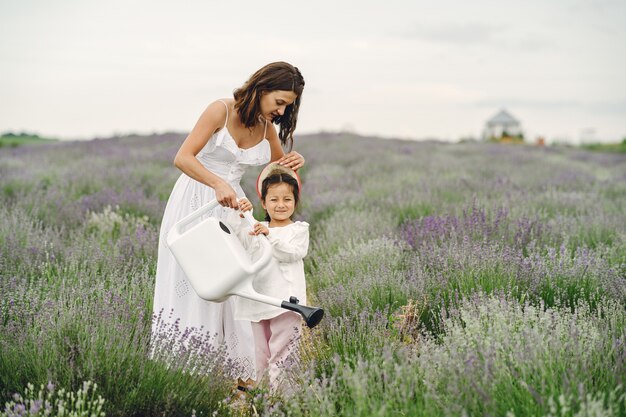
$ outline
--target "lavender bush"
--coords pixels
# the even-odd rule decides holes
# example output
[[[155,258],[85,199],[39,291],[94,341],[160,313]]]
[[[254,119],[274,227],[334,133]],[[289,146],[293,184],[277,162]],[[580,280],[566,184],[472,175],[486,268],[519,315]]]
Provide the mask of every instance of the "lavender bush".
[[[101,417],[106,415],[102,411],[105,400],[99,395],[96,399],[95,392],[98,386],[90,381],[85,381],[77,392],[67,392],[63,389],[56,391],[53,383],[48,383],[45,388],[42,384],[40,388],[36,393],[33,384],[28,384],[25,390],[24,397],[19,394],[15,394],[13,400],[5,404],[4,410],[0,415],[2,417],[16,417],[26,416],[30,417],[43,416],[92,417]]]
[[[165,202],[178,175],[171,161],[184,136],[171,134],[0,149],[0,399],[8,402],[26,386],[52,383],[68,391],[77,390],[86,379],[97,382],[107,415],[315,415],[378,416],[394,415],[439,416],[461,415],[524,416],[624,415],[626,272],[626,156],[567,149],[484,144],[447,144],[390,140],[331,134],[296,137],[296,149],[307,157],[302,172],[303,200],[296,217],[311,223],[311,245],[306,264],[310,304],[324,306],[327,315],[317,329],[304,335],[299,366],[288,373],[295,389],[281,398],[258,392],[241,405],[230,398],[233,383],[224,353],[206,348],[212,335],[169,325],[162,344],[151,341],[152,304],[158,233]],[[244,189],[252,197],[258,170],[244,176]]]

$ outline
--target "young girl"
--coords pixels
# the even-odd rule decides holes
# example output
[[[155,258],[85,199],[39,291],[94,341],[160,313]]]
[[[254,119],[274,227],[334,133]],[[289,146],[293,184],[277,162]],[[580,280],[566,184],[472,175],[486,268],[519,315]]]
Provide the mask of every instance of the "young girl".
[[[296,296],[302,304],[306,304],[306,288],[303,259],[307,254],[309,243],[309,223],[291,220],[299,200],[300,186],[297,174],[288,168],[275,164],[270,164],[262,172],[257,182],[257,190],[260,194],[262,205],[266,212],[266,221],[255,224],[251,232],[249,224],[234,216],[231,221],[239,237],[254,257],[260,249],[260,244],[254,235],[264,234],[272,245],[273,258],[268,267],[255,277],[253,284],[258,292],[282,299],[287,299],[291,296]],[[235,319],[251,321],[255,347],[257,383],[266,375],[269,377],[270,389],[275,390],[281,386],[281,371],[289,366],[294,360],[293,354],[297,347],[298,337],[301,331],[301,316],[297,313],[261,303],[238,297],[235,309]],[[252,210],[252,204],[246,199],[240,199],[239,204],[240,211]]]

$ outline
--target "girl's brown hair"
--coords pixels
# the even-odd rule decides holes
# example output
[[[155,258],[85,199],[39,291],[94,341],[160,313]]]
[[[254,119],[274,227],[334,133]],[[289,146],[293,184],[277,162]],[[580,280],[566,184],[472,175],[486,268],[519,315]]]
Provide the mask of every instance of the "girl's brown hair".
[[[248,128],[252,128],[257,122],[260,112],[260,100],[263,94],[278,90],[294,92],[297,97],[291,105],[287,106],[283,115],[273,119],[272,123],[280,125],[279,136],[282,146],[291,151],[293,144],[293,136],[296,126],[301,97],[305,83],[300,71],[295,67],[285,62],[274,62],[263,67],[257,71],[239,88],[234,91],[235,107],[243,124]]]

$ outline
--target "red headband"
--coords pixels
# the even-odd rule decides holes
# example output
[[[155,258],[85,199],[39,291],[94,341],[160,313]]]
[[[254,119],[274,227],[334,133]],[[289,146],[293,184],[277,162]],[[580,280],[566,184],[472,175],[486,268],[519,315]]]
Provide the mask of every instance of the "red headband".
[[[262,198],[262,184],[265,179],[269,176],[275,174],[286,174],[296,179],[298,186],[298,191],[301,191],[302,186],[301,181],[299,175],[295,171],[290,168],[281,165],[276,162],[274,162],[267,165],[261,172],[258,177],[256,187],[259,198]]]

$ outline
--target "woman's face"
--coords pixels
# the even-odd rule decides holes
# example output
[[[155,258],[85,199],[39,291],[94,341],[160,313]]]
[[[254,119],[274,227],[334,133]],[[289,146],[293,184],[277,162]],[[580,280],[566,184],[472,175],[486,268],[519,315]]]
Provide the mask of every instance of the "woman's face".
[[[267,121],[271,121],[275,118],[283,115],[287,106],[291,105],[296,100],[297,96],[293,91],[276,90],[264,93],[260,101],[260,106],[261,114]]]

